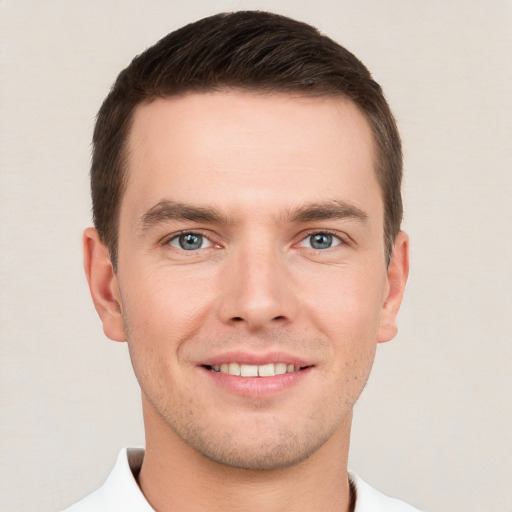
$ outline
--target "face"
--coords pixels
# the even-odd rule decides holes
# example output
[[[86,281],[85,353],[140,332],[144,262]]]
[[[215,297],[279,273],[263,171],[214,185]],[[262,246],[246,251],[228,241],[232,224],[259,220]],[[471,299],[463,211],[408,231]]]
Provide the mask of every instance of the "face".
[[[395,335],[394,319],[401,299],[406,272],[406,241],[400,234],[391,266],[386,265],[383,228],[383,201],[374,170],[374,153],[371,130],[356,106],[339,98],[310,99],[285,95],[257,95],[239,92],[214,92],[157,100],[137,108],[129,141],[127,186],[120,209],[119,268],[107,287],[116,306],[108,314],[96,303],[107,333],[112,339],[127,340],[135,372],[142,388],[146,420],[157,418],[169,434],[214,461],[235,467],[260,468],[285,467],[306,459],[337,437],[348,437],[352,408],[366,382],[378,341],[386,341]]]

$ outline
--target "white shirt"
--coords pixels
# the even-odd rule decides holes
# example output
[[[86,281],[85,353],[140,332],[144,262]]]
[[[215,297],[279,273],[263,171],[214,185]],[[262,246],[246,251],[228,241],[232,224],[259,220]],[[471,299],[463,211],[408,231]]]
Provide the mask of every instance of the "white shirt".
[[[63,512],[155,512],[149,504],[137,484],[134,474],[138,474],[144,455],[144,448],[124,448],[119,455],[115,466],[103,486],[77,503],[68,508]],[[374,489],[353,473],[349,471],[349,478],[355,487],[357,496],[356,501],[355,512],[419,512],[418,510],[402,501],[387,496]]]

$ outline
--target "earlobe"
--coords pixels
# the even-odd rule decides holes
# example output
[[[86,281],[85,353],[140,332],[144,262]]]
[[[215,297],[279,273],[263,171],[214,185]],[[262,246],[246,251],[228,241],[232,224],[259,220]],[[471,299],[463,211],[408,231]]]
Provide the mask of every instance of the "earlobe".
[[[115,341],[126,341],[122,317],[122,307],[117,278],[113,268],[108,249],[101,240],[96,229],[88,228],[84,231],[83,238],[84,267],[91,295],[93,302],[102,322],[105,335]]]
[[[403,297],[407,280],[409,268],[409,240],[407,234],[400,232],[397,236],[394,244],[392,256],[388,269],[388,292],[385,298],[381,312],[381,319],[377,342],[381,343],[389,341],[395,337],[397,333],[397,326],[396,319]]]

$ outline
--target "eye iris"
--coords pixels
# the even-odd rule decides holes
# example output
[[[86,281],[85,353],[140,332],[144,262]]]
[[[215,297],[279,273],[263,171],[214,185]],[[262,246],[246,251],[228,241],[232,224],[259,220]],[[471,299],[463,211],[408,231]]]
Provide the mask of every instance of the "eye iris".
[[[312,235],[310,239],[311,247],[317,249],[324,249],[332,247],[332,235],[324,233],[318,233],[313,235]]]
[[[202,245],[203,239],[202,235],[187,233],[189,234],[184,234],[179,237],[179,244],[182,249],[186,250],[190,250],[199,249]]]

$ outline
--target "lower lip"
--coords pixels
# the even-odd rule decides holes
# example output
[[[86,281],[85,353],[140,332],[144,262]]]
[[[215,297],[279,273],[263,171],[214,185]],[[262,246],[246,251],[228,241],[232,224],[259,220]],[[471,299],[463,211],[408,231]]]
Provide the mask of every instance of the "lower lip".
[[[251,397],[261,397],[274,395],[298,385],[311,371],[314,367],[309,367],[301,370],[269,377],[242,377],[213,371],[201,366],[201,370],[205,372],[215,383],[229,392],[237,395]]]

